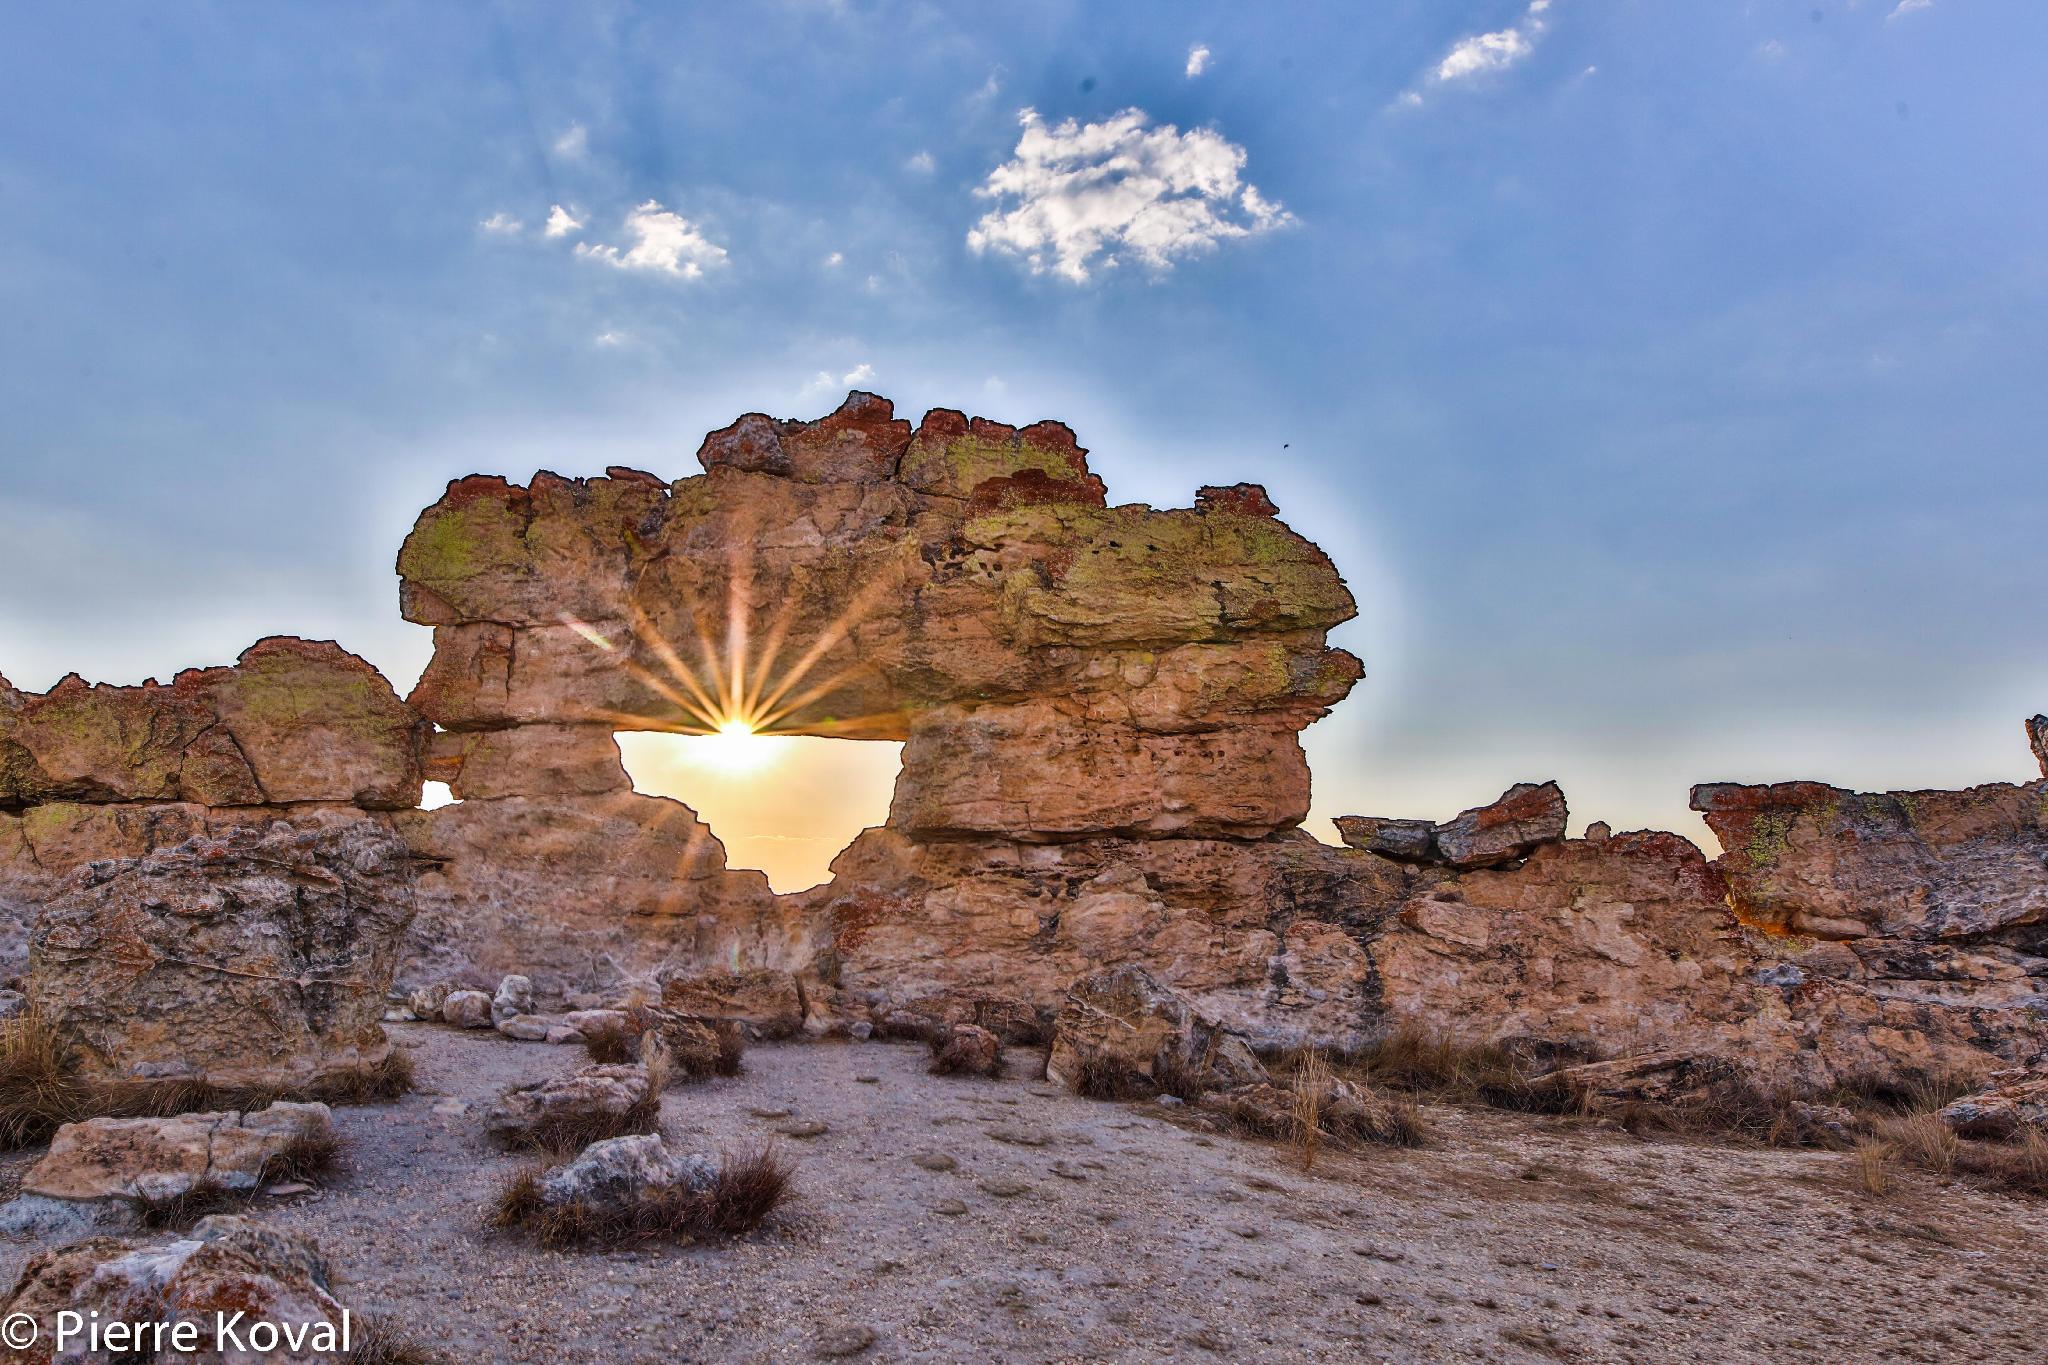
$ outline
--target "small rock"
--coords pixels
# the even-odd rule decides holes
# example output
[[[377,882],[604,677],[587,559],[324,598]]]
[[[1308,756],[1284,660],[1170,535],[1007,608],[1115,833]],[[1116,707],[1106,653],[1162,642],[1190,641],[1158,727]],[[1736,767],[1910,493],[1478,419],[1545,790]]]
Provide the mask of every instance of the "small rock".
[[[388,1008],[382,1013],[381,1022],[388,1023],[400,1023],[415,1022],[418,1017],[410,1008],[395,1008]],[[4,1013],[4,1002],[0,1002],[0,1018],[10,1017]]]
[[[453,988],[447,983],[436,983],[413,990],[408,999],[409,1008],[416,1017],[423,1020],[442,1019],[446,1000]]]
[[[27,1008],[27,998],[21,991],[9,989],[0,989],[0,1020],[13,1018],[25,1012]]]
[[[878,1084],[880,1079],[879,1076],[871,1074],[863,1074],[854,1078],[857,1083],[868,1084]]]
[[[777,1107],[750,1106],[748,1112],[755,1117],[768,1120],[787,1118],[791,1113],[790,1109]]]
[[[533,987],[530,979],[522,975],[507,975],[501,981],[491,1004],[491,1015],[493,1024],[501,1024],[508,1018],[533,1012]]]
[[[630,1205],[644,1198],[650,1191],[680,1187],[691,1190],[705,1190],[717,1181],[718,1171],[710,1157],[702,1154],[677,1154],[668,1150],[659,1136],[651,1134],[608,1139],[590,1144],[577,1158],[548,1172],[540,1182],[540,1199],[552,1206],[574,1203],[594,1207]]]
[[[874,1032],[873,1025],[868,1021],[863,1020],[855,1022],[848,1026],[847,1033],[850,1038],[856,1041],[865,1041],[871,1038]]]
[[[513,1014],[498,1020],[496,1030],[502,1035],[519,1041],[546,1042],[552,1029],[559,1026],[550,1024],[544,1017]]]
[[[911,1158],[913,1164],[925,1170],[942,1173],[956,1170],[958,1164],[955,1158],[945,1153],[918,1153]]]
[[[1022,1196],[1030,1191],[1031,1186],[1025,1182],[1009,1179],[991,1179],[978,1182],[978,1189],[994,1197],[1007,1199]]]
[[[943,1216],[959,1216],[968,1212],[968,1206],[963,1202],[956,1199],[945,1199],[940,1201],[933,1206],[933,1212]]]
[[[463,990],[451,992],[444,1001],[442,1015],[444,1022],[458,1027],[479,1029],[493,1027],[492,999],[481,991]]]
[[[272,1197],[286,1197],[306,1193],[313,1188],[310,1184],[296,1181],[292,1181],[273,1185],[267,1187],[265,1193]]]
[[[1048,1146],[1052,1140],[1050,1135],[1041,1131],[1021,1129],[1009,1126],[1000,1126],[988,1130],[988,1136],[998,1142],[1010,1145],[1038,1148]]]
[[[821,1136],[830,1130],[824,1121],[811,1119],[809,1120],[795,1120],[781,1124],[776,1130],[782,1135],[799,1139],[808,1139]]]
[[[815,1347],[816,1354],[822,1358],[844,1358],[864,1353],[872,1347],[876,1339],[876,1333],[870,1328],[864,1326],[846,1325],[824,1329],[819,1335]]]

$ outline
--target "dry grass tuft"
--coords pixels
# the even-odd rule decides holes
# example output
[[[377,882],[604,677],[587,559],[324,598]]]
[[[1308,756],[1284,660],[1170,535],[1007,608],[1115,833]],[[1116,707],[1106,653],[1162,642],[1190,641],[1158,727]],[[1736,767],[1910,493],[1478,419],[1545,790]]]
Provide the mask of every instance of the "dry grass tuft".
[[[352,1344],[347,1359],[348,1365],[440,1365],[448,1358],[419,1345],[408,1338],[387,1319],[375,1316],[357,1316],[352,1323]]]
[[[1578,1108],[1578,1098],[1566,1085],[1541,1073],[1505,1046],[1495,1043],[1472,1043],[1403,1026],[1346,1059],[1342,1069],[1348,1078],[1381,1089],[1401,1090],[1440,1102],[1476,1103],[1521,1112],[1562,1114]]]
[[[149,1230],[185,1231],[202,1219],[213,1214],[238,1210],[249,1204],[254,1192],[233,1192],[216,1180],[200,1180],[180,1194],[163,1197],[139,1197],[133,1203],[140,1226]]]
[[[640,1034],[623,1021],[584,1030],[584,1045],[589,1061],[594,1064],[627,1064],[638,1060],[640,1051]]]
[[[713,1066],[714,1073],[723,1077],[739,1076],[744,1070],[743,1059],[746,1047],[746,1034],[742,1024],[735,1020],[716,1020],[712,1025],[718,1041],[717,1051]]]
[[[1897,1117],[1881,1117],[1870,1121],[1870,1138],[1890,1148],[1899,1159],[1910,1165],[1942,1175],[1954,1173],[1963,1143],[1933,1112]]]
[[[1152,1097],[1162,1092],[1157,1082],[1139,1070],[1104,1054],[1091,1054],[1082,1058],[1074,1089],[1085,1098],[1109,1101],[1126,1101]]]
[[[46,1142],[59,1126],[87,1116],[89,1105],[88,1088],[77,1079],[72,1051],[60,1033],[37,1011],[32,1010],[0,1022],[0,1149],[16,1150]]]
[[[616,1247],[651,1241],[678,1242],[713,1236],[737,1236],[758,1228],[789,1195],[793,1186],[791,1170],[771,1144],[747,1154],[722,1159],[717,1179],[708,1190],[654,1190],[628,1206],[548,1205],[541,1196],[544,1167],[528,1167],[514,1173],[501,1188],[489,1222],[494,1229],[522,1232],[544,1247]]]
[[[694,1081],[713,1075],[730,1077],[742,1074],[746,1040],[744,1026],[737,1020],[689,1019],[678,1021],[675,1016],[665,1016],[645,1005],[628,1006],[625,1021],[585,1031],[584,1048],[592,1063],[616,1064],[647,1060],[650,1050],[644,1041],[650,1032],[662,1040],[660,1048],[671,1064],[670,1081]],[[674,1033],[677,1023],[702,1026],[711,1036],[710,1046],[700,1046]]]
[[[1291,1146],[1303,1171],[1312,1171],[1321,1147],[1323,1136],[1323,1098],[1331,1088],[1333,1077],[1327,1060],[1320,1051],[1310,1050],[1292,1076],[1293,1098]]]
[[[343,1146],[342,1139],[331,1132],[318,1134],[299,1134],[289,1140],[281,1151],[267,1162],[263,1170],[261,1183],[296,1181],[312,1182],[330,1173],[336,1165]]]
[[[1867,1193],[1880,1197],[1889,1194],[1894,1185],[1896,1149],[1886,1142],[1867,1138],[1858,1142],[1853,1152],[1852,1161],[1858,1184]]]
[[[1955,1156],[1955,1169],[1972,1182],[1997,1190],[2039,1197],[2048,1196],[2048,1137],[2036,1128],[2027,1127],[2012,1140],[2003,1142],[1960,1141]]]
[[[592,1143],[618,1137],[651,1134],[659,1131],[661,1088],[652,1084],[646,1097],[626,1110],[594,1109],[562,1111],[548,1116],[531,1127],[502,1133],[499,1140],[508,1149],[550,1154],[579,1152]]]

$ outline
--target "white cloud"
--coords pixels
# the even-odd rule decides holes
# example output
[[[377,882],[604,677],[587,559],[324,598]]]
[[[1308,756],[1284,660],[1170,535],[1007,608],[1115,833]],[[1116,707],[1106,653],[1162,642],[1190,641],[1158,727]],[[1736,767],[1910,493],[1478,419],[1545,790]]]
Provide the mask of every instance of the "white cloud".
[[[836,268],[843,264],[844,260],[843,252],[833,251],[824,258],[823,265],[828,268]]]
[[[984,103],[994,100],[1001,91],[1001,66],[992,67],[983,84],[971,98],[974,102]]]
[[[480,221],[478,225],[481,230],[498,235],[513,235],[519,233],[523,227],[521,220],[501,210],[488,218]]]
[[[1517,24],[1500,30],[1468,36],[1452,46],[1425,78],[1426,83],[1441,85],[1465,81],[1505,70],[1525,60],[1534,52],[1536,42],[1545,31],[1551,0],[1531,0]],[[1412,89],[1401,96],[1400,103],[1411,107],[1422,103],[1421,91]]]
[[[595,344],[602,347],[616,347],[625,343],[628,339],[628,334],[614,330],[609,330],[599,334],[593,339]]]
[[[804,386],[804,393],[856,388],[874,381],[876,371],[872,364],[863,362],[843,374],[836,375],[828,370],[819,370]]]
[[[1756,54],[1760,60],[1773,61],[1782,60],[1787,54],[1787,50],[1782,41],[1772,38],[1760,43],[1756,49]]]
[[[704,236],[696,225],[651,199],[627,213],[623,226],[633,244],[625,251],[614,245],[577,243],[576,254],[623,269],[657,272],[688,279],[700,278],[706,266],[722,265],[728,257],[725,249]]]
[[[576,217],[562,205],[554,204],[543,227],[543,235],[549,238],[557,238],[578,230],[584,226],[584,222]]]
[[[1934,0],[1899,0],[1898,4],[1887,16],[1886,22],[1890,23],[1912,13],[1928,10],[1934,8]]]
[[[1186,59],[1185,72],[1186,77],[1191,79],[1203,75],[1209,66],[1212,54],[1210,49],[1205,45],[1197,43],[1190,48]]]
[[[850,371],[843,375],[840,382],[845,386],[854,387],[872,381],[876,373],[874,368],[871,364],[863,362]]]
[[[931,174],[935,169],[935,161],[931,153],[927,150],[921,150],[905,161],[905,169],[918,174]]]
[[[553,150],[558,156],[571,159],[582,158],[588,151],[588,134],[584,126],[579,123],[573,123],[554,141]]]
[[[1225,239],[1245,237],[1293,222],[1292,216],[1241,179],[1247,153],[1214,130],[1196,129],[1183,133],[1171,124],[1151,127],[1144,111],[1132,108],[1098,123],[1065,122],[1049,128],[1033,109],[1021,111],[1022,133],[1012,159],[994,169],[975,194],[997,202],[966,236],[969,247],[978,253],[991,249],[1024,257],[1035,274],[1050,270],[1074,282],[1086,281],[1092,266],[1114,267],[1124,252],[1156,270],[1170,269],[1178,257],[1208,249]]]

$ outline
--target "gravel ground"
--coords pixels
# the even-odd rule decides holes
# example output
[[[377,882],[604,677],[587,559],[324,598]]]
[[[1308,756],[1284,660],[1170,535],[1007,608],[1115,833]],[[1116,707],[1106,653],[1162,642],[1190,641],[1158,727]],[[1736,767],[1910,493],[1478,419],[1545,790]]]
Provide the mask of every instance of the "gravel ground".
[[[394,1320],[414,1342],[465,1361],[584,1362],[813,1359],[1030,1361],[1162,1359],[1301,1360],[2042,1359],[2037,1325],[2048,1261],[2048,1207],[1909,1176],[1884,1198],[1861,1193],[1843,1155],[1640,1142],[1612,1130],[1511,1115],[1432,1108],[1429,1147],[1326,1157],[1304,1175],[1284,1147],[1200,1133],[1160,1106],[1082,1102],[1039,1081],[929,1077],[921,1047],[883,1044],[757,1046],[742,1077],[670,1091],[663,1112],[668,1140],[691,1149],[736,1151],[773,1136],[798,1170],[799,1196],[758,1233],[732,1243],[608,1254],[542,1252],[480,1226],[496,1185],[520,1163],[485,1146],[478,1111],[504,1086],[577,1066],[582,1052],[414,1024],[391,1030],[417,1060],[420,1090],[400,1103],[338,1111],[349,1154],[319,1193],[264,1203],[263,1218],[313,1235],[338,1266],[343,1301]],[[33,1247],[0,1244],[0,1269],[11,1278]],[[816,1137],[777,1136],[810,1120],[827,1125]]]

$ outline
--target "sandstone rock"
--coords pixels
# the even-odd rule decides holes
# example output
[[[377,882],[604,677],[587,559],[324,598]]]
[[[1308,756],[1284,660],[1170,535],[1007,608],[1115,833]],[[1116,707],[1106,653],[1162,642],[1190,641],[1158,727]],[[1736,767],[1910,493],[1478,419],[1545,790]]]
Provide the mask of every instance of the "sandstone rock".
[[[1992,1089],[1956,1100],[1939,1111],[1938,1117],[1960,1136],[2009,1139],[2030,1127],[2048,1135],[2048,1077],[2036,1074],[2009,1081]]]
[[[805,1010],[803,991],[795,977],[788,972],[763,970],[750,972],[712,972],[668,979],[662,985],[663,1005],[678,1013],[708,1019],[735,1020],[746,1025],[758,1038],[777,1039],[792,1037],[804,1026]]]
[[[889,1036],[924,1038],[934,1029],[969,1023],[991,1032],[1004,1044],[1039,1044],[1050,1035],[1050,1010],[1043,1011],[1016,997],[967,989],[955,989],[924,995],[881,1012],[880,1022]]]
[[[331,801],[385,810],[417,806],[420,793],[419,743],[423,726],[370,664],[330,643],[271,636],[248,649],[232,667],[185,671],[166,686],[151,682],[137,687],[91,686],[73,674],[43,695],[15,693],[0,711],[0,805],[33,805],[51,802],[189,801],[217,807]]]
[[[1175,1073],[1198,1077],[1210,1084],[1243,1084],[1265,1079],[1265,1069],[1242,1043],[1196,1012],[1185,998],[1164,986],[1141,967],[1125,966],[1086,977],[1074,984],[1055,1021],[1053,1045],[1046,1069],[1047,1078],[1080,1093],[1149,1087],[1153,1091],[1170,1088]]]
[[[442,1008],[442,1019],[447,1023],[462,1028],[492,1028],[492,998],[483,992],[474,990],[459,990],[451,992],[445,997]]]
[[[1434,825],[1427,820],[1397,819],[1363,816],[1340,816],[1334,821],[1341,837],[1347,846],[1402,861],[1429,862],[1434,856]]]
[[[341,827],[301,827],[289,822],[197,839],[144,857],[95,864],[76,875],[69,890],[48,906],[36,927],[31,952],[30,995],[34,1005],[75,1043],[79,1064],[90,1075],[124,1079],[201,1076],[222,1085],[308,1086],[382,1064],[389,1050],[379,1022],[402,934],[412,914],[413,872],[406,848],[381,823],[363,819]]]
[[[484,1116],[485,1133],[502,1143],[533,1143],[545,1146],[552,1131],[602,1118],[622,1122],[658,1101],[645,1068],[634,1064],[588,1065],[566,1075],[511,1088],[505,1092]]]
[[[957,1074],[993,1077],[1002,1074],[1003,1062],[1000,1042],[992,1032],[974,1025],[961,1023],[946,1026],[932,1035],[930,1042],[933,1057],[931,1069],[936,1074]]]
[[[1693,788],[1692,801],[1726,850],[1720,862],[1736,912],[1746,921],[1791,932],[1846,940],[1866,937],[1954,942],[1986,938],[2048,921],[2048,781],[2027,786],[1993,784],[1956,792],[1929,791],[1861,794],[1813,783],[1782,783],[1770,786],[1705,785]]]
[[[707,1189],[717,1181],[718,1170],[711,1158],[703,1154],[678,1154],[667,1149],[657,1134],[614,1138],[592,1143],[571,1161],[548,1172],[540,1182],[540,1196],[547,1206],[578,1205],[593,1209],[630,1207],[654,1192],[679,1188],[695,1191]]]
[[[429,778],[446,782],[458,800],[522,796],[600,795],[630,790],[631,782],[624,768],[612,726],[535,724],[469,734],[450,732],[433,736],[424,770]]]
[[[2037,714],[2025,723],[2030,746],[2040,766],[2044,778],[2048,778],[2048,715]]]
[[[87,1360],[107,1357],[68,1350],[59,1358],[51,1355],[59,1311],[77,1312],[83,1320],[194,1323],[200,1349],[194,1353],[173,1352],[167,1336],[162,1350],[146,1349],[137,1355],[168,1361],[307,1362],[341,1360],[342,1305],[332,1296],[329,1266],[315,1244],[303,1236],[266,1228],[247,1218],[217,1216],[204,1219],[191,1233],[145,1240],[98,1237],[30,1256],[0,1315],[24,1314],[40,1328],[36,1345],[8,1355],[16,1360]],[[294,1344],[257,1352],[266,1342],[214,1336],[217,1317],[233,1318],[239,1312],[243,1327],[259,1321],[307,1327]]]
[[[167,1118],[99,1118],[60,1126],[45,1155],[21,1181],[22,1193],[63,1200],[166,1199],[185,1194],[204,1182],[242,1192],[260,1187],[277,1160],[296,1144],[332,1137],[332,1116],[326,1104],[276,1102],[261,1110],[185,1114]]]
[[[1541,784],[1516,784],[1493,804],[1468,810],[1434,829],[1434,845],[1443,862],[1462,869],[1494,866],[1526,857],[1538,847],[1563,840],[1568,812],[1563,794],[1554,781]]]
[[[491,1015],[493,1022],[501,1024],[508,1019],[533,1012],[534,996],[532,983],[528,977],[514,974],[505,976],[501,981],[492,1000]]]
[[[431,1021],[441,1019],[446,1001],[456,988],[449,983],[441,982],[420,987],[411,991],[408,997],[408,1007],[418,1019]]]

